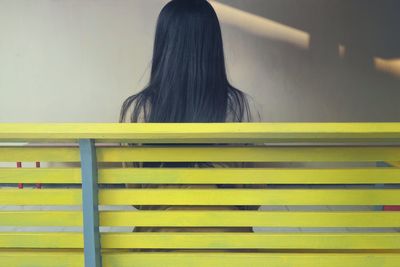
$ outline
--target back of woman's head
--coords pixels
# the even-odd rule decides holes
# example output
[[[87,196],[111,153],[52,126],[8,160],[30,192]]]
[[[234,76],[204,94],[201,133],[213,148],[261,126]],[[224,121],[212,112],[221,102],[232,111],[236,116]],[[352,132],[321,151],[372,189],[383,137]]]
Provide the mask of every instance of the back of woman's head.
[[[211,5],[205,0],[172,0],[162,10],[158,19],[155,37],[151,72],[149,84],[140,92],[126,99],[122,107],[120,120],[125,121],[128,117],[131,122],[143,121],[148,122],[207,122],[244,121],[250,120],[250,114],[245,94],[230,85],[226,75],[223,47],[220,25],[216,14]]]

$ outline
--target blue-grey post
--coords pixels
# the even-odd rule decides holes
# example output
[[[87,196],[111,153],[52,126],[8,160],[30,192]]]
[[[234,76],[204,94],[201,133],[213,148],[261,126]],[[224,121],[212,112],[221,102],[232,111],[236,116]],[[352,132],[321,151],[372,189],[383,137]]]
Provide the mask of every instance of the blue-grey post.
[[[99,224],[98,201],[98,177],[96,153],[94,142],[92,139],[81,139],[79,141],[81,162],[82,182],[82,199],[83,221],[84,247],[84,251],[85,267],[102,267],[101,258],[101,250],[100,241]]]

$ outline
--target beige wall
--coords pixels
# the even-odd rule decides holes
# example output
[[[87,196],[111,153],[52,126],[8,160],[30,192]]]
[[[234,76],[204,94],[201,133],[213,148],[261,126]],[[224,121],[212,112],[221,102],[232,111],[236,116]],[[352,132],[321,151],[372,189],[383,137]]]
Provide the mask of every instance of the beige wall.
[[[264,121],[400,121],[400,108],[398,104],[400,97],[400,38],[398,32],[399,19],[395,12],[400,10],[399,1],[367,1],[303,0],[223,0],[215,5],[222,22],[229,76],[234,85],[252,95],[258,104]],[[165,1],[159,0],[0,0],[0,122],[113,122],[117,120],[121,102],[129,95],[141,89],[147,80],[156,18]]]

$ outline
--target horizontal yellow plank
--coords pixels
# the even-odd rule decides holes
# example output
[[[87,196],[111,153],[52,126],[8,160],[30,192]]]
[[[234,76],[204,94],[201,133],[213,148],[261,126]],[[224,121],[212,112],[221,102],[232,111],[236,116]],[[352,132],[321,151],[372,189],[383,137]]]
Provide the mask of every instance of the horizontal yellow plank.
[[[272,211],[204,211],[177,210],[173,211],[100,211],[100,226],[146,226],[187,227],[223,227],[240,227],[244,226],[265,227],[400,227],[400,212],[361,212],[357,211],[351,212],[328,212]],[[0,211],[0,226],[82,226],[82,213],[79,211]]]
[[[80,189],[35,189],[31,188],[21,189],[6,189],[2,188],[4,189],[0,189],[0,205],[81,205],[82,198],[82,194]]]
[[[100,162],[118,162],[131,161],[146,162],[157,161],[180,162],[208,162],[206,161],[215,162],[322,162],[326,161],[337,162],[358,162],[391,161],[400,159],[400,147],[261,147],[196,147],[192,147],[101,147],[97,149],[97,160]]]
[[[247,226],[260,227],[400,227],[400,212],[361,212],[357,211],[349,212],[328,212],[272,211],[204,211],[173,210],[175,211],[102,211],[100,214],[100,225],[105,226],[152,226],[156,227],[160,226],[175,227],[216,227],[220,226],[229,227],[243,227]]]
[[[339,162],[348,162],[365,161],[369,162],[380,161],[397,161],[400,157],[400,147],[261,147],[263,146],[255,147],[192,147],[101,147],[97,148],[97,157],[99,162],[110,162],[133,161],[145,162],[154,161],[164,161],[177,162],[181,161],[240,162],[279,162],[283,161],[298,162],[322,162],[326,161]],[[79,149],[70,147],[0,147],[0,161],[6,162],[29,161],[79,162]]]
[[[82,211],[0,211],[0,226],[82,226]]]
[[[360,267],[398,267],[400,263],[400,254],[396,253],[233,253],[223,252],[170,252],[166,253],[160,252],[147,253],[133,252],[107,252],[102,254],[103,267],[131,267],[134,262],[134,267],[152,267],[156,266],[171,267],[185,267],[189,266],[196,267],[226,266],[233,267],[243,267],[247,266],[256,267],[263,267],[267,266],[276,267],[296,267],[300,266],[317,267],[339,267],[343,266]],[[64,267],[84,267],[83,253],[79,252],[40,252],[34,251],[0,252],[0,261],[4,266],[23,267],[55,267],[54,262],[62,262]]]
[[[103,267],[131,267],[133,262],[137,267],[152,267],[156,266],[171,267],[209,267],[213,266],[230,267],[244,267],[248,266],[255,267],[263,267],[267,266],[274,267],[301,267],[305,266],[310,267],[340,267],[344,266],[359,267],[397,267],[400,262],[400,255],[392,253],[382,254],[370,253],[366,254],[344,253],[340,254],[334,253],[304,253],[300,254],[290,253],[213,253],[198,252],[194,253],[184,253],[174,252],[165,253],[155,252],[157,253],[131,253],[103,254]]]
[[[400,205],[400,189],[108,189],[99,191],[99,201],[101,205]],[[81,205],[81,189],[0,189],[0,205]]]
[[[265,168],[106,168],[104,169],[99,169],[99,183],[107,183],[111,184],[126,183],[139,184],[143,183],[152,184],[376,184],[380,183],[385,184],[400,183],[400,168],[358,168],[336,169]],[[0,183],[46,183],[55,184],[72,183],[77,184],[81,183],[81,170],[77,168],[0,168]]]
[[[385,184],[400,183],[400,168],[371,168],[325,169],[275,168],[119,168],[109,168],[107,169],[99,169],[99,182],[113,184],[117,183],[148,184],[376,184],[380,183]],[[0,177],[2,176],[0,169]]]
[[[83,252],[73,252],[56,250],[41,252],[43,251],[21,249],[12,251],[5,251],[0,249],[0,261],[2,266],[17,267],[71,267],[84,267],[84,257]],[[114,267],[118,267],[115,264]]]
[[[245,248],[262,249],[400,249],[400,233],[373,233],[353,234],[347,233],[343,234],[311,233],[156,233],[105,233],[101,235],[102,248],[161,248],[170,249],[174,248],[191,249],[222,249],[226,248],[233,249]]]
[[[395,122],[391,123],[211,123],[127,123],[123,124],[113,123],[54,123],[50,124],[32,123],[0,123],[0,140],[7,141],[36,140],[40,141],[57,140],[75,140],[83,138],[90,138],[102,141],[110,141],[128,140],[135,142],[218,142],[229,140],[233,142],[259,142],[306,141],[317,142],[322,140],[335,141],[398,141],[400,137],[400,123]]]
[[[17,161],[26,162],[33,162],[37,161],[48,162],[79,162],[80,160],[79,149],[72,147],[0,147],[0,162],[19,162]]]
[[[81,183],[81,168],[0,168],[0,183],[45,183],[56,184],[75,183],[73,184]]]
[[[106,205],[400,205],[400,189],[111,189],[101,191],[99,195],[99,200],[101,204]]]
[[[55,249],[66,248],[83,248],[83,237],[82,233],[74,232],[9,232],[0,232],[0,248],[51,248]]]
[[[171,252],[167,253],[155,252],[157,253],[129,253],[103,254],[103,267],[131,267],[134,261],[136,267],[143,267],[160,266],[161,261],[163,267],[223,267],[227,266],[232,267],[266,267],[288,267],[296,266],[319,267],[337,267],[341,266],[356,267],[398,267],[400,263],[400,254],[357,253],[266,253],[214,253],[210,252],[206,253]]]
[[[238,249],[242,248],[255,249],[366,249],[370,250],[379,249],[400,249],[400,233],[279,233],[159,233],[155,232],[149,233],[141,232],[143,233],[101,233],[101,240],[102,248],[106,249],[147,248],[166,248],[199,249],[203,248],[214,249]],[[2,232],[0,235],[0,248],[83,248],[82,233],[38,233],[20,232],[16,233]]]

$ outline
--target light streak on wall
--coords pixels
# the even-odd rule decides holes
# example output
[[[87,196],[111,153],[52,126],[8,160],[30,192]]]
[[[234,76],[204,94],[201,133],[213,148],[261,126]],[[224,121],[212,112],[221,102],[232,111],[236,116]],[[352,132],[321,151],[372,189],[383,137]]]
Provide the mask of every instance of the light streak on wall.
[[[256,35],[278,41],[289,43],[303,49],[308,49],[310,42],[310,34],[306,32],[283,24],[233,7],[214,1],[210,2],[216,11],[221,22],[231,25]]]

